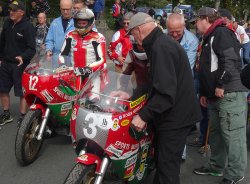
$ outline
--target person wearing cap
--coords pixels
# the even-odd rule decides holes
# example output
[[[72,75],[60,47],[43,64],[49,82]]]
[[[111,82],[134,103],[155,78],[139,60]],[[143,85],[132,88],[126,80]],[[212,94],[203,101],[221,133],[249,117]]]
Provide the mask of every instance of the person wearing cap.
[[[115,68],[117,72],[122,72],[122,67],[125,59],[128,53],[132,48],[132,44],[130,40],[130,36],[127,33],[129,25],[130,19],[134,14],[131,12],[127,12],[129,13],[126,13],[123,19],[123,28],[117,31],[113,36],[111,41],[109,45],[108,51],[108,55],[110,58],[115,64]]]
[[[196,26],[203,35],[202,49],[200,57],[199,77],[200,83],[200,102],[203,107],[208,107],[210,128],[209,141],[211,149],[211,157],[201,168],[194,169],[194,173],[201,175],[223,176],[223,178],[220,182],[220,184],[228,184],[237,183],[243,180],[247,163],[246,134],[246,125],[247,101],[245,92],[248,90],[242,85],[240,78],[241,60],[239,53],[240,45],[234,32],[225,25],[224,20],[220,17],[215,9],[207,7],[202,7],[197,14]]]
[[[72,9],[73,3],[72,5],[72,0],[60,0],[60,6],[61,16],[53,20],[51,24],[47,35],[45,40],[46,54],[48,57],[52,56],[52,62],[53,68],[57,68],[59,66],[58,61],[58,57],[62,47],[64,40],[65,37],[68,32],[74,30],[74,22],[72,18]],[[65,64],[70,65],[70,62]]]
[[[133,119],[131,123],[137,131],[141,131],[145,128],[147,124],[152,123],[155,129],[155,136],[156,142],[155,147],[156,169],[156,174],[154,180],[154,184],[180,184],[180,169],[181,159],[187,136],[192,126],[201,120],[200,108],[196,98],[193,79],[191,70],[187,55],[185,51],[180,44],[163,32],[157,25],[152,17],[145,13],[139,12],[132,17],[129,26],[129,33],[134,37],[135,41],[145,49],[149,62],[149,89],[148,100],[146,104]]]
[[[0,126],[13,121],[9,111],[10,105],[10,99],[9,92],[14,85],[14,90],[15,96],[20,97],[20,106],[19,110],[21,114],[20,118],[18,119],[18,123],[21,122],[27,110],[27,106],[22,90],[22,82],[21,80],[23,71],[30,61],[35,54],[35,32],[33,27],[25,15],[25,6],[23,2],[17,0],[12,2],[9,6],[9,17],[4,23],[0,38],[0,98],[3,108],[4,112],[0,116]]]

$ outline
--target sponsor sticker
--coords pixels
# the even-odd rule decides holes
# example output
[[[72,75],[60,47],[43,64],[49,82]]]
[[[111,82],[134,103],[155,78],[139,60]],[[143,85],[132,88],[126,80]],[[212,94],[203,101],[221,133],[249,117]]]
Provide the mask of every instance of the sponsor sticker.
[[[121,122],[121,126],[126,126],[131,122],[128,120],[124,120]]]
[[[116,148],[112,145],[111,145],[105,149],[107,150],[107,151],[111,153],[112,153],[118,157],[120,157],[122,154],[123,150],[120,150]]]
[[[130,144],[119,141],[116,141],[114,146],[117,148],[124,150],[129,150],[130,146]]]
[[[133,108],[138,105],[146,99],[146,95],[144,95],[134,101],[130,103],[130,108]]]
[[[72,103],[66,103],[61,106],[61,111],[63,111],[68,110],[72,108]]]
[[[135,154],[135,155],[128,159],[127,160],[125,166],[125,168],[127,168],[134,164],[135,162],[136,164],[137,158],[137,154]]]
[[[114,131],[116,131],[120,128],[119,124],[119,121],[116,117],[113,121],[114,122],[112,127],[110,128]]]
[[[80,156],[80,159],[84,161],[88,161],[88,155],[84,155],[84,154]]]

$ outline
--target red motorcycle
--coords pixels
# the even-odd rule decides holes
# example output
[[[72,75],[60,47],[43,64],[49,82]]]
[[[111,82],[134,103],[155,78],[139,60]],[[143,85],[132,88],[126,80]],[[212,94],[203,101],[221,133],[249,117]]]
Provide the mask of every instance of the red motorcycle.
[[[46,57],[43,55],[36,55],[32,60],[25,70],[22,77],[22,83],[24,96],[29,106],[29,110],[19,126],[16,137],[15,146],[15,153],[17,161],[22,165],[26,165],[32,163],[37,157],[43,142],[45,129],[55,130],[59,134],[69,135],[69,126],[73,103],[76,99],[76,92],[80,85],[74,71],[73,67],[64,65],[57,68],[52,68],[52,57]],[[68,56],[65,60],[70,59]]]
[[[143,88],[136,85],[136,81],[127,76],[119,74],[114,72],[108,71],[105,75],[103,82],[102,88],[98,91],[93,90],[93,82],[103,73],[99,72],[93,74],[82,90],[75,104],[74,105],[70,124],[74,148],[78,156],[76,160],[77,163],[70,173],[65,181],[65,184],[93,184],[91,183],[100,184],[104,181],[109,180],[123,181],[130,184],[142,183],[144,178],[149,174],[153,167],[153,146],[152,148],[153,134],[148,127],[146,131],[140,133],[136,132],[130,125],[134,115],[143,107],[146,102],[146,95],[141,93]],[[110,95],[114,91],[120,90],[124,89],[131,99],[126,100]],[[90,98],[94,93],[98,98],[91,100]]]

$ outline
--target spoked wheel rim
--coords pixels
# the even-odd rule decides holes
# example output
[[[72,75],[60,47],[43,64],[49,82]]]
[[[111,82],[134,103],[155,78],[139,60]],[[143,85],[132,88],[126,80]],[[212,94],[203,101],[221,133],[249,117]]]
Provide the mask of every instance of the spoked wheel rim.
[[[29,130],[26,135],[25,144],[24,149],[26,158],[31,159],[35,156],[38,151],[39,151],[41,143],[42,143],[42,139],[38,141],[36,137],[40,126],[39,123],[40,118],[39,117],[35,117],[32,121],[31,125],[30,126]]]
[[[95,176],[96,178],[95,174],[95,170],[93,169],[94,170],[90,170],[85,176],[81,182],[83,184],[94,184],[95,180]]]

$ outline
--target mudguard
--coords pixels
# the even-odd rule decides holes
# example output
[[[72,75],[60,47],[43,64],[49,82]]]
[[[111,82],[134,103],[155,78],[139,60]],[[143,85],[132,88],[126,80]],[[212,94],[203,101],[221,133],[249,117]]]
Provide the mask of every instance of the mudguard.
[[[97,155],[89,153],[85,153],[87,154],[82,154],[82,155],[76,158],[76,162],[79,163],[86,165],[89,165],[96,164],[96,172],[100,172],[100,168],[102,161]]]
[[[31,110],[35,110],[40,109],[42,112],[42,116],[46,115],[45,114],[46,109],[43,105],[39,104],[34,104],[29,107],[30,109]]]

